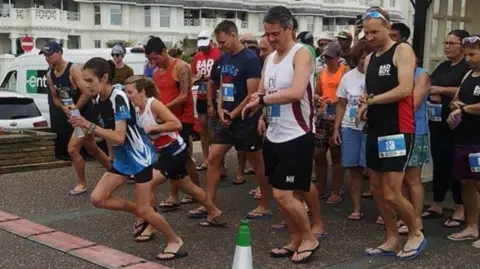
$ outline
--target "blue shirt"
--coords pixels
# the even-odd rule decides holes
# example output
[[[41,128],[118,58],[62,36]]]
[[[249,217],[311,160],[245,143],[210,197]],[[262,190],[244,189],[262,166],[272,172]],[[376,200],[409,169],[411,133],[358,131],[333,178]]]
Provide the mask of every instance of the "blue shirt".
[[[247,80],[254,78],[261,78],[261,63],[259,57],[254,52],[247,48],[245,48],[235,55],[231,55],[225,52],[221,57],[219,62],[220,68],[221,89],[223,98],[223,108],[228,111],[234,110],[246,97],[248,92],[247,85]]]
[[[427,107],[427,102],[428,94],[426,94],[420,105],[418,109],[415,113],[415,134],[420,135],[428,134],[428,128]],[[426,71],[420,67],[415,68],[414,78],[415,82],[419,75]]]
[[[113,89],[110,96],[107,100],[102,101],[99,95],[96,100],[97,106],[104,128],[115,130],[115,122],[122,121],[126,121],[127,126],[125,139],[123,145],[113,145],[114,158],[113,163],[115,170],[125,175],[135,175],[156,162],[156,154],[143,128],[137,122],[136,114],[135,110],[129,101],[121,86],[116,85]]]
[[[145,65],[144,72],[144,76],[148,78],[152,78],[153,72],[156,68],[156,66],[151,67],[148,61],[147,61]]]

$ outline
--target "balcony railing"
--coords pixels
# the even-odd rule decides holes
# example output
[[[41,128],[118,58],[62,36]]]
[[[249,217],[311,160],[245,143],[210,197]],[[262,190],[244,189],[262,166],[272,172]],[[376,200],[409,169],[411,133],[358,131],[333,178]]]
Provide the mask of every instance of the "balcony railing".
[[[24,9],[12,8],[7,9],[0,9],[0,25],[22,26],[26,25],[43,26],[59,26],[68,27],[66,22],[80,22],[80,13],[76,12],[72,12],[55,9],[26,8]]]
[[[243,28],[244,29],[248,28],[248,21],[244,21],[236,19],[229,19],[223,18],[209,19],[201,18],[203,19],[195,18],[185,18],[184,21],[184,26],[187,27],[200,27],[215,28],[217,24],[224,20],[230,20],[236,23],[239,28]]]

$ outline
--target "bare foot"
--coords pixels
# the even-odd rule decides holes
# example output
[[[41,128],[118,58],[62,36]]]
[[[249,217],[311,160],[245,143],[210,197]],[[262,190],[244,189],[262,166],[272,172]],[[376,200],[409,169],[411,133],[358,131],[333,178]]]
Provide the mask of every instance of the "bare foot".
[[[414,236],[410,236],[404,246],[404,247],[401,252],[396,255],[400,258],[408,258],[413,257],[422,251],[421,247],[424,242],[425,237],[424,237],[423,233],[419,233]]]
[[[180,251],[180,250],[184,244],[182,239],[181,238],[177,238],[177,240],[173,242],[169,242],[164,250],[160,254],[156,256],[156,259],[163,260],[170,260],[172,259],[184,257],[188,255],[189,254],[185,251]]]
[[[298,247],[298,244],[294,244],[292,241],[291,243],[285,246],[278,248],[272,249],[270,252],[271,254],[276,255],[283,255],[281,256],[287,257],[289,257],[285,255],[292,253],[288,256],[293,256],[293,254],[297,251]]]
[[[365,251],[367,254],[374,255],[379,254],[379,251],[386,252],[397,253],[401,250],[399,241],[391,240],[390,240],[379,246],[374,248],[369,248],[365,249]]]

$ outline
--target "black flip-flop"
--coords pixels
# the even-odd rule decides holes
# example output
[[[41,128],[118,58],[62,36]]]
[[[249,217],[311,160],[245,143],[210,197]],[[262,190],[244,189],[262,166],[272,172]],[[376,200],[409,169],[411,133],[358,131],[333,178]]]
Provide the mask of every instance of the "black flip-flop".
[[[430,214],[427,214],[429,215],[423,216],[423,213],[422,215],[422,219],[435,219],[442,218],[444,215],[443,211],[442,213],[439,213],[439,212],[429,209],[424,211]]]
[[[204,221],[199,223],[200,226],[205,227],[214,227],[218,228],[221,227],[225,227],[228,222],[222,222],[218,220],[220,218],[218,217],[211,220],[208,220],[208,219]]]
[[[188,217],[191,218],[197,219],[202,218],[204,218],[208,216],[208,212],[205,210],[192,210],[188,212]],[[192,213],[192,211],[197,211],[194,213]]]
[[[312,257],[315,253],[320,247],[320,243],[319,243],[316,248],[302,251],[300,252],[296,251],[297,255],[299,254],[306,253],[310,252],[311,254],[310,255],[306,257],[301,260],[296,261],[292,260],[293,262],[297,264],[301,264],[308,263]]]
[[[442,226],[446,228],[457,228],[461,226],[465,223],[465,220],[462,220],[453,218],[449,218]],[[448,224],[452,222],[456,222],[459,224],[457,225],[449,226]]]
[[[158,255],[154,258],[157,260],[164,261],[168,261],[183,258],[188,256],[188,252],[186,251],[182,251],[183,245],[178,251],[174,253],[175,252],[169,252],[163,251]],[[161,258],[158,256],[162,254],[167,254],[174,255],[167,258]]]
[[[137,242],[141,243],[143,242],[147,242],[155,238],[155,234],[154,230],[150,235],[143,235],[143,233],[147,228],[150,225],[145,221],[144,220],[141,224],[135,225],[135,230],[139,228],[141,229],[134,233],[134,241]],[[146,239],[137,239],[140,237],[144,237]]]
[[[236,180],[231,182],[233,183],[231,184],[236,185],[242,185],[246,183],[246,180],[244,179],[243,179],[240,181]]]
[[[285,258],[290,257],[294,255],[295,251],[292,250],[285,247],[277,248],[277,249],[280,250],[286,251],[282,253],[276,253],[271,250],[269,253],[272,258]]]
[[[166,212],[174,210],[179,208],[180,204],[167,201],[168,200],[165,200],[161,202],[158,207],[161,211]],[[165,205],[160,205],[163,203]]]

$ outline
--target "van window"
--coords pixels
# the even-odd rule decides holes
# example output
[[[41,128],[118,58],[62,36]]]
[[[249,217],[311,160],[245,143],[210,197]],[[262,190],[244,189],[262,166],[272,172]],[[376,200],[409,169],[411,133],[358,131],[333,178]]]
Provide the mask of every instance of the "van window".
[[[0,87],[8,90],[16,92],[17,90],[17,71],[15,70],[13,71],[11,71],[7,74]]]
[[[48,70],[28,69],[26,71],[26,83],[25,87],[28,94],[47,94],[48,92],[48,87],[46,75]]]
[[[41,116],[41,114],[34,102],[34,100],[30,98],[17,98],[0,98],[0,109],[3,113],[0,113],[0,120],[9,120],[29,118],[37,117]]]

